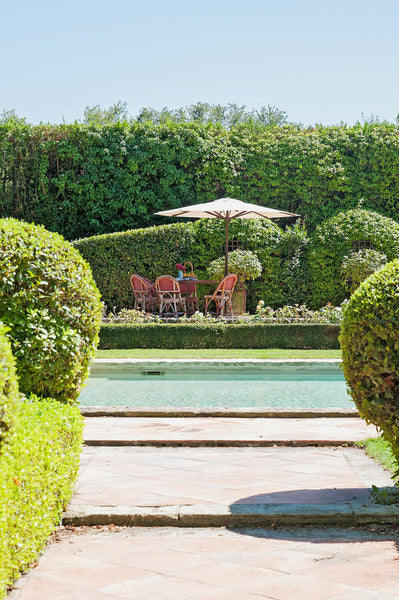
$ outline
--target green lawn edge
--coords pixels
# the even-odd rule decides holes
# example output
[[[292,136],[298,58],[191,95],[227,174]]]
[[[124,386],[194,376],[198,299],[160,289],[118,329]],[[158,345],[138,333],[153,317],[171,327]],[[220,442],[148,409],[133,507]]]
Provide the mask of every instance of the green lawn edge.
[[[97,350],[96,358],[121,358],[154,359],[164,358],[167,359],[279,359],[283,360],[288,359],[341,359],[341,351],[338,349],[309,349],[305,350],[301,349],[222,349],[119,349]]]

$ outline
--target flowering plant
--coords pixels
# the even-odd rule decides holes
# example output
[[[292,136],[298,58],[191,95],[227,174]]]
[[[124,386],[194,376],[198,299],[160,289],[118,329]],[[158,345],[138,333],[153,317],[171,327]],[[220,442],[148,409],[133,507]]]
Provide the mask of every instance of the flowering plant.
[[[260,300],[256,309],[256,314],[252,316],[252,321],[261,321],[265,323],[273,323],[277,324],[284,323],[312,323],[339,324],[342,322],[344,310],[348,301],[346,300],[339,306],[334,307],[329,303],[318,310],[310,310],[304,305],[300,305],[296,304],[292,306],[288,305],[277,309],[273,309],[264,305],[264,301]]]
[[[250,251],[238,250],[234,250],[228,254],[228,261],[229,273],[235,273],[237,276],[237,282],[236,289],[245,289],[245,281],[251,279],[255,279],[259,277],[262,271],[262,266],[256,254]],[[218,280],[222,279],[225,273],[225,258],[222,257],[211,262],[207,270],[210,277]]]

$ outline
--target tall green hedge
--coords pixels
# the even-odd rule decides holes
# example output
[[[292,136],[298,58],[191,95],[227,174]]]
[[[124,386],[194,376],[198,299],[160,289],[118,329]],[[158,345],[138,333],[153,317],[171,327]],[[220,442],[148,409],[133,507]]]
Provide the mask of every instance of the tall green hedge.
[[[311,305],[316,308],[323,306],[330,302],[336,305],[340,304],[347,295],[347,291],[340,272],[341,264],[344,256],[349,254],[354,248],[354,244],[359,241],[367,241],[372,243],[374,249],[384,253],[389,261],[399,257],[399,224],[393,220],[371,211],[357,208],[339,214],[317,227],[311,237],[309,257],[309,268],[311,296]]]
[[[165,221],[153,215],[157,211],[227,196],[299,213],[310,230],[327,218],[343,210],[354,208],[361,197],[365,198],[365,207],[399,220],[399,128],[393,125],[381,124],[302,129],[291,126],[264,129],[259,127],[239,126],[228,131],[219,126],[190,123],[155,125],[148,123],[121,123],[99,127],[78,124],[34,126],[22,123],[8,122],[0,125],[0,216],[11,216],[41,224],[72,239],[161,224]]]
[[[0,460],[0,598],[4,597],[8,588],[19,575],[32,561],[36,560],[46,541],[60,520],[61,514],[72,494],[74,482],[77,476],[82,440],[82,418],[78,408],[49,399],[45,400],[33,397],[21,402],[15,412],[15,423],[11,437],[4,446]]]

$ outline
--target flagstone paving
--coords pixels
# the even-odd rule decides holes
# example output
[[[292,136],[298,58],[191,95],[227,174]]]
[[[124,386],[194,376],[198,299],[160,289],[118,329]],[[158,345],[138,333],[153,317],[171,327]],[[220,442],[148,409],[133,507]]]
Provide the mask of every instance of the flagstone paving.
[[[9,600],[200,600],[209,598],[215,600],[391,600],[399,598],[399,517],[391,507],[381,506],[374,522],[383,523],[384,511],[391,514],[391,525],[340,529],[307,528],[301,518],[297,529],[227,529],[223,527],[208,528],[198,518],[201,508],[216,515],[224,507],[227,516],[238,516],[247,510],[255,514],[259,507],[278,506],[293,514],[303,505],[323,512],[349,506],[348,513],[370,509],[370,485],[392,486],[391,476],[356,447],[317,446],[318,441],[347,439],[353,442],[376,433],[358,419],[219,419],[91,418],[86,419],[85,437],[87,441],[105,438],[105,443],[140,440],[144,445],[86,446],[83,451],[78,483],[68,511],[85,514],[87,507],[124,509],[134,506],[158,514],[178,509],[196,517],[195,528],[180,526],[191,521],[175,521],[172,527],[60,527],[36,567],[19,581]],[[267,438],[269,442],[287,440],[288,446],[218,447],[218,440],[229,440],[233,435],[242,441]],[[185,447],[175,443],[196,438],[206,440],[216,447]],[[155,442],[172,439],[171,448]],[[299,440],[312,445],[288,445]]]
[[[88,447],[83,450],[80,474],[70,508],[75,509],[85,505],[108,506],[124,505],[151,506],[226,504],[293,503],[327,503],[368,499],[371,485],[386,486],[392,485],[391,476],[357,448],[324,448],[296,447],[260,448],[165,448],[143,447]]]
[[[8,600],[180,600],[256,600],[262,598],[272,600],[393,600],[399,598],[399,533],[397,529],[388,533],[366,530],[309,529],[289,530],[262,530],[190,529],[160,528],[154,529],[128,528],[94,529],[85,528],[74,530],[59,530],[55,539],[28,577],[23,577]]]

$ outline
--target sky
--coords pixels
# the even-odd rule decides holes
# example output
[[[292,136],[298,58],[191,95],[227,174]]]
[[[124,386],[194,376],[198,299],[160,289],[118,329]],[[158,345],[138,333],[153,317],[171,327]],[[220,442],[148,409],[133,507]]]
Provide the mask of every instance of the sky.
[[[226,105],[232,102],[254,110],[270,104],[286,112],[290,121],[308,126],[316,123],[325,125],[350,124],[372,118],[394,122],[399,112],[399,0],[202,0],[198,2],[177,0],[35,0],[0,0],[0,112],[11,109],[31,123],[56,123],[82,121],[85,107],[99,105],[105,109],[117,102],[126,102],[129,115],[136,116],[142,107],[174,109],[199,102]]]

